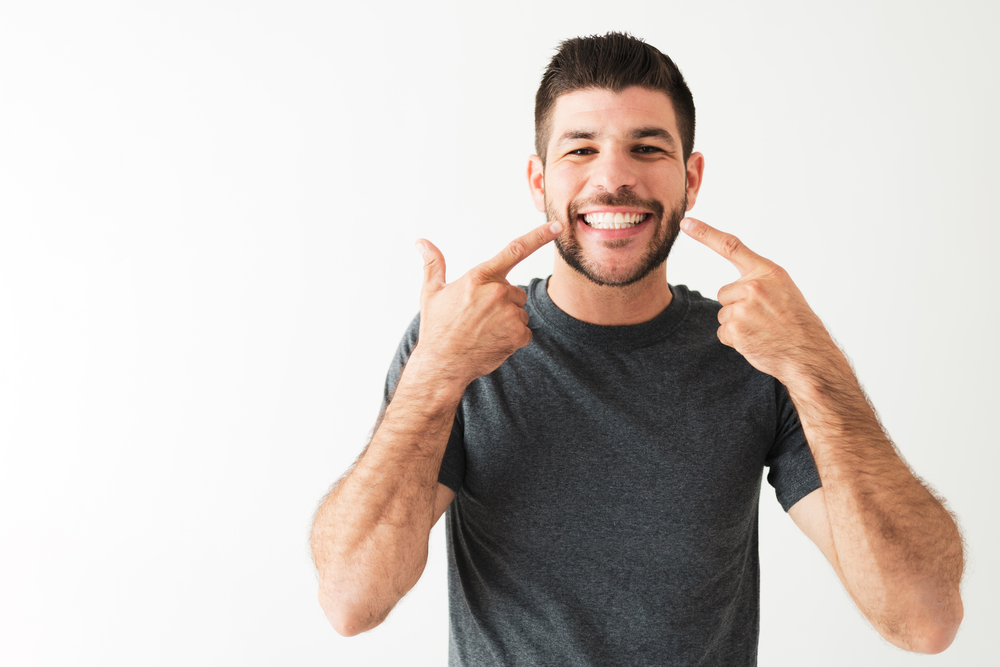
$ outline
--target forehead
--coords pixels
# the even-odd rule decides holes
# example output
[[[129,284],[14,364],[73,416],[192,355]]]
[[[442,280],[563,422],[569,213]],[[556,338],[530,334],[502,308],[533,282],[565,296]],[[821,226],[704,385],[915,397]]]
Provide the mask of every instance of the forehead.
[[[605,89],[592,89],[578,90],[559,96],[553,108],[551,141],[556,141],[566,130],[593,130],[608,134],[620,134],[631,128],[652,126],[661,127],[679,140],[675,114],[672,103],[665,93],[638,87],[630,87],[618,93]]]

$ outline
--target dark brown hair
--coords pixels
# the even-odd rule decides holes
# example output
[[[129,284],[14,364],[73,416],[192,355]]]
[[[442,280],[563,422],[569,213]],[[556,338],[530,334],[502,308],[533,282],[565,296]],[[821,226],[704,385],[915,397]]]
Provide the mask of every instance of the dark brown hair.
[[[628,87],[636,86],[665,93],[672,103],[680,135],[685,165],[693,149],[695,128],[695,109],[692,95],[680,71],[670,58],[654,47],[626,33],[611,32],[603,36],[578,37],[563,41],[547,67],[536,95],[535,110],[535,149],[544,164],[551,131],[551,117],[557,98],[561,95],[583,89],[606,89],[619,94]]]

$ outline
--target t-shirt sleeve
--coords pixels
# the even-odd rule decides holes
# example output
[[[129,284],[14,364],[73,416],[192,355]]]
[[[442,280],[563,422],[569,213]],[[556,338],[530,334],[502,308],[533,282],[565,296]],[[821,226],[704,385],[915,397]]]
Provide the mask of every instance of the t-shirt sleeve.
[[[458,493],[464,483],[465,465],[464,434],[461,404],[456,414],[438,478],[441,483]],[[410,354],[416,345],[419,331],[419,313],[411,323],[404,335],[390,365],[386,378],[380,416],[380,420],[391,400],[397,384]]]
[[[764,463],[770,468],[766,479],[774,487],[778,501],[786,512],[798,501],[822,485],[815,464],[814,460],[796,411],[786,388],[775,379],[775,390],[777,425],[775,441]]]

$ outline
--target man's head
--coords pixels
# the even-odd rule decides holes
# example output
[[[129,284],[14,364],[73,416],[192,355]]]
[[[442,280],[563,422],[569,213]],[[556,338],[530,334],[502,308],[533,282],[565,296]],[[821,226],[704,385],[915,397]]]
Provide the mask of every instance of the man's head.
[[[611,32],[603,36],[578,37],[563,41],[545,71],[535,99],[535,150],[544,165],[547,161],[547,149],[551,134],[551,121],[556,101],[560,96],[577,90],[594,89],[606,89],[617,93],[634,86],[664,93],[673,105],[678,130],[683,146],[683,156],[685,163],[693,150],[695,131],[695,108],[692,95],[680,71],[670,58],[654,47],[628,34]]]
[[[643,282],[664,280],[664,262],[679,231],[679,222],[696,201],[705,162],[700,154],[693,153],[694,107],[689,90],[672,61],[655,49],[627,35],[611,34],[604,37],[579,38],[565,41],[544,75],[536,100],[536,140],[538,153],[529,160],[528,177],[536,208],[565,223],[565,230],[557,241],[557,273],[561,262],[592,283],[601,286],[623,287]]]

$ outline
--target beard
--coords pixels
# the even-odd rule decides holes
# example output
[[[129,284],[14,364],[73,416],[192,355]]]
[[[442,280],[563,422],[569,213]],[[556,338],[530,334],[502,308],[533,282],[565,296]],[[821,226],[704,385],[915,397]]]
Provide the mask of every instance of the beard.
[[[603,193],[589,199],[573,201],[568,206],[564,233],[554,241],[558,252],[568,265],[599,286],[625,287],[643,280],[666,260],[680,230],[680,223],[686,212],[686,192],[682,201],[664,217],[664,205],[658,200],[641,198],[631,191],[627,190],[617,194]],[[587,206],[631,207],[651,211],[651,219],[642,224],[655,224],[654,237],[650,242],[646,252],[634,266],[622,273],[609,271],[593,258],[586,256],[576,237],[575,224],[580,210]],[[627,238],[603,241],[603,247],[609,249],[622,248],[635,241]],[[555,206],[546,198],[546,215],[551,222],[559,219]]]

